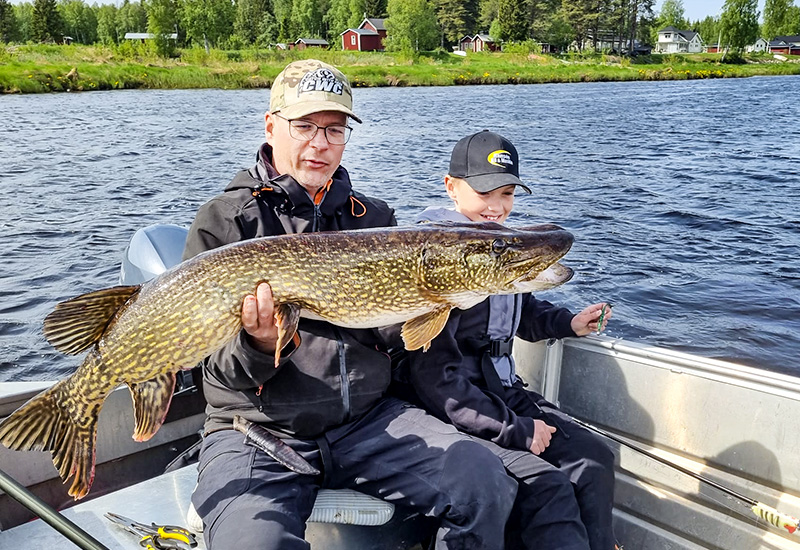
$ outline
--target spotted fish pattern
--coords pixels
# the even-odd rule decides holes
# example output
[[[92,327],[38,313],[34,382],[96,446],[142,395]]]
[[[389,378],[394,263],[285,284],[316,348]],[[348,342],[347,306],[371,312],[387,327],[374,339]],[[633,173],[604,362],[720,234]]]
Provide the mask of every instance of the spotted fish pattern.
[[[452,307],[469,308],[491,295],[536,291],[555,286],[571,278],[571,270],[556,262],[570,249],[573,235],[553,225],[513,229],[494,224],[437,223],[402,227],[275,236],[239,242],[198,255],[140,286],[116,287],[86,294],[57,305],[44,322],[44,335],[55,348],[70,355],[89,351],[75,373],[32,399],[0,423],[0,443],[14,450],[49,450],[63,482],[71,481],[68,493],[78,500],[89,492],[94,476],[97,418],[106,396],[122,383],[129,387],[134,405],[134,440],[144,441],[156,434],[169,408],[178,369],[190,368],[222,347],[240,331],[242,300],[262,282],[271,284],[280,334],[276,364],[282,347],[294,338],[300,317],[322,319],[343,327],[366,328],[403,323],[402,335],[407,349],[425,349],[444,326]]]

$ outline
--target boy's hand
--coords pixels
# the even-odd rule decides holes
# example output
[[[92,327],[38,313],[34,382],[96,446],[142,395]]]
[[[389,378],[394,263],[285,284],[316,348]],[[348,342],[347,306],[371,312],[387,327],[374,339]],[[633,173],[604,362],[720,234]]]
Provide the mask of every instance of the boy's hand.
[[[612,316],[613,312],[612,306],[606,302],[594,304],[589,306],[572,318],[571,327],[577,336],[584,336],[592,332],[600,332],[605,329],[608,319]],[[599,324],[602,316],[602,325]]]
[[[534,420],[534,435],[530,450],[533,454],[538,455],[544,451],[549,445],[553,434],[556,430],[556,428],[547,424],[541,420]]]
[[[247,295],[244,299],[242,310],[242,325],[249,337],[248,339],[252,346],[261,352],[267,354],[274,354],[278,336],[278,328],[275,322],[274,311],[274,303],[271,288],[268,283],[261,283],[257,288],[255,295]]]

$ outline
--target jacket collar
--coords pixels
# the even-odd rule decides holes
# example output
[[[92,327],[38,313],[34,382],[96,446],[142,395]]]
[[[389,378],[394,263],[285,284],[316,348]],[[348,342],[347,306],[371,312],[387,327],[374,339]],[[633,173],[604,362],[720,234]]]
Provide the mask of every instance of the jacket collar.
[[[236,178],[229,185],[226,190],[241,188],[258,188],[262,191],[272,192],[285,197],[288,201],[291,209],[314,208],[314,202],[305,189],[292,176],[279,174],[272,164],[272,147],[267,143],[263,143],[257,154],[256,165],[248,171],[249,178]],[[332,181],[319,204],[319,208],[323,215],[332,215],[343,208],[352,193],[352,188],[348,172],[340,165],[332,175]]]

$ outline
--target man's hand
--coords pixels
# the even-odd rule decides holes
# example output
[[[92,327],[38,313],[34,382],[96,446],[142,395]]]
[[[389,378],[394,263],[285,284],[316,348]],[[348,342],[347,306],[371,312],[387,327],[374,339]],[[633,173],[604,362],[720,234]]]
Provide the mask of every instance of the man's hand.
[[[599,332],[605,329],[608,319],[612,316],[613,310],[610,304],[605,302],[594,304],[589,306],[572,318],[571,327],[577,336],[584,336],[592,332]],[[600,326],[600,320],[602,316],[602,326]]]
[[[556,428],[547,424],[541,420],[534,420],[534,437],[530,449],[533,454],[538,455],[540,454],[549,446],[553,433],[556,432]]]
[[[268,283],[261,283],[257,288],[255,295],[247,295],[244,299],[242,310],[242,325],[249,337],[248,339],[252,346],[263,353],[274,354],[278,337],[278,328],[275,322],[274,311],[274,303],[271,288]]]

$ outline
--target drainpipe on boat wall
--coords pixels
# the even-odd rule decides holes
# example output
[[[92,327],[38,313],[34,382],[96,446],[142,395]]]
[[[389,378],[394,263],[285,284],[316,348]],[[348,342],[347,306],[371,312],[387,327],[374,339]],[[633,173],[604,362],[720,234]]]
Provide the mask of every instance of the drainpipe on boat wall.
[[[0,468],[0,489],[51,526],[83,550],[110,550],[77,525],[62,515],[24,487]]]

